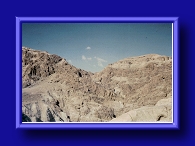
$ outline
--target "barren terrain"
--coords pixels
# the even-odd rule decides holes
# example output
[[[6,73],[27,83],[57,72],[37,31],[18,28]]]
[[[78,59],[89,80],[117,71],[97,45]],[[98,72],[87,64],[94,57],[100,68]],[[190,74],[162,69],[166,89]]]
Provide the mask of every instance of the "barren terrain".
[[[34,50],[26,47],[22,47],[22,115],[22,122],[172,122],[172,58],[167,56],[163,56],[156,54],[151,54],[135,57],[126,58],[117,62],[110,64],[101,71],[97,73],[93,73],[77,68],[70,64],[64,59],[56,55],[52,55],[46,52]]]

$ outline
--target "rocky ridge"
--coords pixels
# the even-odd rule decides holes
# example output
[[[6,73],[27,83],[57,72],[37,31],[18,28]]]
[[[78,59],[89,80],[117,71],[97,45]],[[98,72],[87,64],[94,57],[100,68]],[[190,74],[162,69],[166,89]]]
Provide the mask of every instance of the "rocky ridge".
[[[107,66],[103,71],[94,74],[77,68],[70,64],[64,59],[56,55],[52,55],[46,52],[39,51],[24,47],[22,49],[22,82],[23,86],[22,93],[22,103],[23,121],[44,122],[107,122],[113,119],[116,119],[123,114],[135,109],[138,109],[144,106],[154,106],[162,99],[168,99],[172,97],[172,60],[170,57],[151,54],[143,56],[127,58]],[[172,118],[169,116],[168,121]]]

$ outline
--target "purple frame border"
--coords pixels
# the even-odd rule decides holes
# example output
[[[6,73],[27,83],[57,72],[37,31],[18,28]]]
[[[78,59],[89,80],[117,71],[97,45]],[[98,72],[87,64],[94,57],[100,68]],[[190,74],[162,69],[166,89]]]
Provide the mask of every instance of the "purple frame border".
[[[178,27],[178,17],[16,17],[16,129],[20,128],[21,129],[174,129],[179,130],[179,74],[179,49],[178,40],[179,36]],[[113,22],[114,23],[135,23],[133,22],[142,23],[147,23],[145,22],[152,23],[152,22],[159,23],[173,23],[173,48],[172,52],[173,60],[173,101],[173,123],[22,123],[22,113],[21,109],[22,97],[22,81],[21,58],[21,49],[22,45],[21,40],[21,23],[32,23],[34,22],[43,23],[43,22],[47,23],[62,22],[66,23],[70,22],[81,23],[89,22],[96,23],[100,22],[107,23]]]

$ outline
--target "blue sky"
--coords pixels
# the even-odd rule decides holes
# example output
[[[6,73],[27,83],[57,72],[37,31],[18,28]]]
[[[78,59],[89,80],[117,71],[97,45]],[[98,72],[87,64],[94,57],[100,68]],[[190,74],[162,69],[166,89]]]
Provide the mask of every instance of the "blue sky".
[[[70,63],[76,67],[83,69],[87,71],[96,72],[100,71],[109,64],[128,57],[144,55],[145,54],[158,54],[163,55],[172,56],[172,23],[22,23],[22,46],[28,47],[37,50],[41,50],[46,51],[51,54],[55,54],[60,56],[66,59]]]

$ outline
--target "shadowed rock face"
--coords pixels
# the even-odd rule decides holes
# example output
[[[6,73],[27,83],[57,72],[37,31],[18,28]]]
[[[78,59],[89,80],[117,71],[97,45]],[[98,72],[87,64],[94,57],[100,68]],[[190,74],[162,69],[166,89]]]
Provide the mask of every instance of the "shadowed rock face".
[[[22,111],[27,122],[31,121],[36,122],[105,122],[117,118],[123,114],[135,109],[145,106],[155,106],[160,99],[167,99],[172,97],[172,59],[169,57],[152,54],[136,57],[123,59],[106,67],[103,71],[94,74],[75,67],[71,65],[64,59],[56,55],[52,55],[46,52],[38,51],[28,48],[22,47],[22,80],[23,86]],[[170,121],[171,117],[165,120]]]

